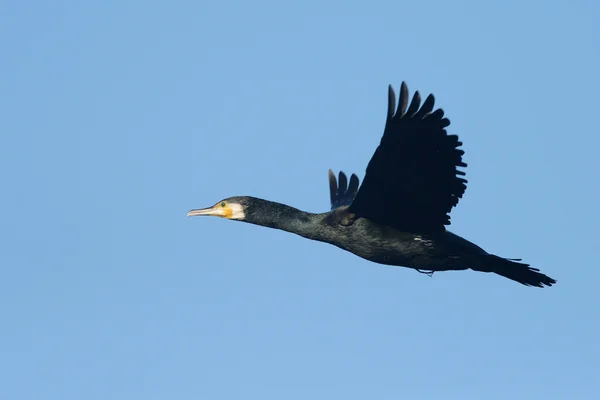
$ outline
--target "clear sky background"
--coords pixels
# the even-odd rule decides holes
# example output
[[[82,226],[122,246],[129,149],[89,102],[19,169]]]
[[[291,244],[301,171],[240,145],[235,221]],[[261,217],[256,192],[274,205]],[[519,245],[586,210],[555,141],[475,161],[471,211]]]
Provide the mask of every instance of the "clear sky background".
[[[0,398],[8,400],[207,399],[594,399],[600,393],[599,198],[598,94],[600,90],[599,4],[592,1],[434,1],[424,2],[292,1],[120,1],[3,1],[0,7],[0,173],[2,178],[0,249]],[[467,271],[438,273],[431,278],[408,269],[375,265],[328,245],[260,227],[217,219],[186,218],[187,210],[207,206],[232,195],[255,195],[316,213],[329,210],[327,168],[357,173],[361,179],[383,131],[389,82],[397,89],[402,80],[425,95],[432,92],[451,120],[450,132],[459,134],[466,151],[468,190],[452,216],[452,231],[503,257],[520,257],[559,281],[553,289],[528,288],[495,275]]]

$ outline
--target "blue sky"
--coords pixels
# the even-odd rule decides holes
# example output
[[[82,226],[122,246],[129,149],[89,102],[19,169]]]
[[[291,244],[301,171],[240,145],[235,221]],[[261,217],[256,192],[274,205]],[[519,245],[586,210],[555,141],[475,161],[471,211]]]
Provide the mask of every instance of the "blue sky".
[[[413,2],[272,1],[166,2],[132,0],[96,2],[3,2],[0,6],[0,112],[2,197],[0,308],[0,399],[367,399],[592,399],[600,390],[597,374],[600,358],[598,234],[598,92],[600,91],[599,4],[591,1]],[[185,218],[186,212],[234,195],[255,195],[317,213],[328,209],[327,168],[357,173],[361,177],[383,131],[388,83],[397,88],[404,79],[412,91],[433,92],[452,122],[450,131],[459,135],[466,151],[468,190],[452,216],[451,230],[504,257],[520,257],[559,281],[550,289],[527,288],[495,275],[471,272],[438,273],[431,278],[408,269],[375,265],[331,246],[273,230],[217,219]]]

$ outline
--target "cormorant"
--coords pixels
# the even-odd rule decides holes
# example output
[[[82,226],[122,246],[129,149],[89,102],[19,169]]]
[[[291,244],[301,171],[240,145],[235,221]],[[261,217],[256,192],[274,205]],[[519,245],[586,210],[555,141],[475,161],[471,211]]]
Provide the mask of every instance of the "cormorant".
[[[359,178],[353,173],[349,179],[340,171],[337,181],[333,172],[329,170],[331,211],[317,214],[305,212],[286,205],[249,196],[231,197],[220,201],[210,208],[190,210],[188,216],[217,216],[286,231],[314,240],[329,243],[370,261],[382,264],[408,267],[430,275],[437,271],[470,269],[483,272],[492,272],[528,286],[544,287],[553,285],[556,281],[517,259],[502,258],[488,253],[478,246],[448,231],[445,226],[450,224],[449,213],[466,191],[465,173],[457,168],[467,166],[462,160],[463,150],[459,149],[462,144],[456,135],[449,135],[445,129],[451,124],[440,108],[434,110],[434,96],[430,94],[422,104],[418,90],[409,103],[408,87],[402,82],[397,109],[394,90],[389,85],[387,118],[382,139],[367,167],[365,177],[359,188]]]

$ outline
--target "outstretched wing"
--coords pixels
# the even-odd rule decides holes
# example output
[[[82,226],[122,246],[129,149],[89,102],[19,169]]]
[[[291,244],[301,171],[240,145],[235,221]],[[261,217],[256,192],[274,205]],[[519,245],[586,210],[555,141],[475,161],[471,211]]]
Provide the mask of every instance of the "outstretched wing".
[[[395,93],[390,85],[389,90],[387,121],[382,139],[367,167],[364,180],[349,210],[359,216],[368,218],[380,223],[391,226],[403,231],[426,233],[443,231],[450,222],[449,213],[465,192],[467,181],[459,176],[466,175],[457,168],[467,166],[462,160],[463,151],[459,149],[462,144],[456,135],[448,135],[445,128],[450,125],[450,121],[445,117],[442,109],[434,109],[434,97],[430,94],[420,107],[421,99],[419,93],[415,92],[412,100],[408,106],[409,94],[404,81],[401,86],[398,109],[395,105]]]
[[[329,170],[329,178],[330,194],[331,208],[332,210],[341,206],[348,205],[353,201],[357,192],[359,185],[359,178],[354,174],[351,175],[349,184],[346,176],[343,172],[339,171],[339,179],[337,180],[332,170]]]

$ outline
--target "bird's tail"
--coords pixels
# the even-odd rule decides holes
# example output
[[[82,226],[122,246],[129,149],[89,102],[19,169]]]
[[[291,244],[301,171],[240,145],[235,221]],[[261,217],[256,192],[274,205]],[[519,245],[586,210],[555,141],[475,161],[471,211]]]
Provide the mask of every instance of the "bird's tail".
[[[539,269],[531,268],[528,264],[517,262],[521,259],[509,259],[503,258],[493,255],[487,255],[484,264],[481,269],[477,268],[481,271],[486,272],[492,272],[525,285],[538,287],[551,286],[557,281],[539,272]]]

